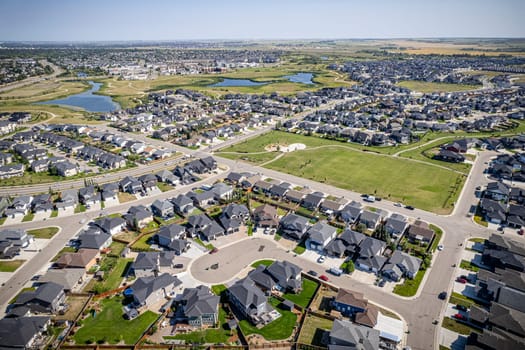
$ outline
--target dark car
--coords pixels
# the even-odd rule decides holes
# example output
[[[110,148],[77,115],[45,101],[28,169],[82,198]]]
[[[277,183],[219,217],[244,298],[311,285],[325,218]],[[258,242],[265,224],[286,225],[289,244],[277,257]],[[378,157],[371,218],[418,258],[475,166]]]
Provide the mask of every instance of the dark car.
[[[380,287],[384,287],[386,283],[386,281],[387,280],[383,279],[379,282],[378,286]]]
[[[180,269],[184,267],[184,265],[179,263],[180,264],[176,264],[175,263],[174,268],[179,268]]]
[[[409,210],[414,210],[415,208],[414,207],[410,205],[406,205],[405,208]]]
[[[456,307],[457,310],[462,311],[468,311],[468,308],[466,306],[459,304],[457,304]]]
[[[218,248],[213,248],[209,253],[209,254],[213,254],[218,252]]]
[[[315,271],[311,270],[307,272],[309,273],[308,274],[315,277],[316,276],[319,274]]]
[[[445,300],[447,297],[447,292],[443,291],[444,292],[439,293],[438,298],[442,300]]]

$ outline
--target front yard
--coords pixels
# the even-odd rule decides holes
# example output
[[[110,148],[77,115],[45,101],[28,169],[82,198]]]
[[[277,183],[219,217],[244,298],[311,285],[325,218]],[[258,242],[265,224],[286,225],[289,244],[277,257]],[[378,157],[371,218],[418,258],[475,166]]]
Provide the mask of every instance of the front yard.
[[[417,291],[426,271],[424,270],[419,270],[414,279],[412,280],[407,278],[402,284],[399,284],[395,286],[393,292],[398,295],[407,297],[414,296],[417,292]]]
[[[98,301],[97,305],[93,304],[92,306],[95,310],[99,308],[101,309],[93,314],[89,314],[82,321],[82,326],[73,336],[76,344],[84,344],[103,343],[116,344],[122,342],[125,344],[135,344],[152,323],[157,319],[158,315],[150,311],[146,311],[133,320],[127,320],[123,317],[122,304],[123,298],[119,296]]]
[[[25,261],[26,260],[12,260],[10,261],[0,261],[0,272],[13,272],[17,270]]]
[[[32,230],[28,230],[27,233],[31,235],[35,238],[44,239],[49,239],[53,237],[59,230],[59,228],[57,227],[46,227],[44,228],[40,228]]]

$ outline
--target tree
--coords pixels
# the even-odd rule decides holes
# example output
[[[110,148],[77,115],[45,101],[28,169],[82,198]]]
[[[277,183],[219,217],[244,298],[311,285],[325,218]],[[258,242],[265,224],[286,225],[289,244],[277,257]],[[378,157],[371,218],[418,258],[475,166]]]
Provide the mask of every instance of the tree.
[[[354,262],[352,260],[348,260],[346,263],[345,270],[346,273],[350,273],[354,272],[355,268]]]
[[[367,227],[365,224],[361,223],[359,223],[356,227],[356,229],[354,229],[358,232],[363,233],[366,231]]]

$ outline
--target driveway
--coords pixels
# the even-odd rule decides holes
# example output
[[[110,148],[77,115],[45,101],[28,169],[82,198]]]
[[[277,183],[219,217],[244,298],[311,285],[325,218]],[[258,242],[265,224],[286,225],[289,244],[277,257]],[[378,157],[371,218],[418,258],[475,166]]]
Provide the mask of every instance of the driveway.
[[[441,328],[439,333],[439,344],[443,345],[447,347],[452,350],[464,350],[467,341],[467,337],[458,333],[456,333],[444,328]]]

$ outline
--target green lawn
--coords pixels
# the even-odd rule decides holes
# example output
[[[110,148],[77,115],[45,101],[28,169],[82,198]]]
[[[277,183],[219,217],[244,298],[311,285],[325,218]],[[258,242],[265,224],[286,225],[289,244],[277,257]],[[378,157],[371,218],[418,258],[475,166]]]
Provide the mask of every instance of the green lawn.
[[[465,324],[458,322],[455,320],[449,317],[445,317],[442,322],[442,327],[463,335],[470,335],[471,332],[478,332],[480,331],[475,328],[471,327]]]
[[[204,247],[210,250],[214,249],[214,248],[213,244],[209,243],[205,244],[202,240],[198,238],[194,238],[194,241]]]
[[[457,84],[449,83],[431,82],[419,81],[402,81],[395,85],[407,88],[411,90],[424,93],[439,92],[450,92],[470,90],[478,89],[482,86],[478,85]]]
[[[398,295],[408,297],[413,296],[415,295],[424,276],[425,272],[425,270],[419,270],[414,279],[413,280],[409,279],[405,279],[405,281],[401,284],[395,286],[393,292]]]
[[[76,251],[77,250],[73,247],[65,246],[67,247],[62,248],[51,261],[53,262],[58,260],[62,254],[63,255],[65,253],[71,253]]]
[[[5,222],[7,218],[8,217],[1,217],[0,220],[0,225],[3,225]]]
[[[469,308],[473,305],[481,305],[474,300],[468,297],[456,292],[453,292],[449,299],[450,303],[455,305],[459,304],[465,306]]]
[[[228,329],[227,330],[227,326],[226,313],[222,306],[219,310],[219,327],[202,330],[197,331],[185,334],[180,334],[173,336],[165,336],[164,339],[177,339],[184,340],[189,343],[197,343],[201,344],[208,343],[227,343],[229,338],[234,332]]]
[[[26,260],[11,260],[9,261],[0,261],[0,272],[13,272],[17,270],[25,261]]]
[[[78,204],[75,208],[74,213],[81,213],[86,211],[86,209],[85,205],[81,204]]]
[[[294,248],[293,252],[299,255],[303,254],[306,250],[305,243],[306,242],[302,241]]]
[[[287,299],[304,308],[308,305],[310,301],[313,297],[318,286],[317,282],[307,279],[303,278],[303,287],[302,291],[298,294],[292,293],[284,293],[283,298]]]
[[[150,238],[154,236],[155,233],[150,233],[144,235],[140,238],[131,246],[132,250],[139,251],[148,251],[152,250],[150,246],[147,242]]]
[[[486,239],[484,238],[473,238],[469,239],[470,242],[479,243],[484,244],[484,243]]]
[[[300,135],[277,131],[274,131],[243,142],[237,145],[224,149],[224,151],[251,152],[257,152],[263,150],[266,145],[279,143],[283,144],[304,143],[309,147],[330,146],[321,148],[288,153],[277,160],[265,165],[265,167],[322,182],[338,187],[362,193],[374,193],[378,196],[394,201],[399,201],[426,210],[442,214],[449,213],[460,191],[464,181],[464,176],[451,170],[440,168],[429,164],[367,152],[355,151],[364,148],[358,146],[320,138]],[[218,155],[230,158],[241,158],[237,155],[219,152]]]
[[[326,331],[329,332],[333,325],[333,321],[311,315],[307,315],[303,324],[301,330],[298,342],[304,344],[309,344],[319,346],[324,346],[321,342],[322,338],[322,334]]]
[[[174,188],[174,186],[165,183],[159,182],[158,181],[157,186],[163,193],[170,190]]]
[[[220,296],[223,292],[227,290],[227,287],[225,285],[221,284],[219,285],[213,285],[211,288],[212,292],[216,295]]]
[[[36,238],[45,239],[49,239],[53,237],[59,230],[59,228],[57,227],[44,227],[46,228],[41,228],[32,230],[28,230],[27,233],[35,237]]]
[[[53,218],[58,216],[58,210],[53,210],[51,213],[50,217]]]
[[[257,268],[259,265],[263,265],[268,267],[269,266],[274,262],[274,260],[270,260],[268,259],[266,260],[259,260],[251,264],[251,265],[253,268]]]
[[[108,271],[105,271],[105,275],[103,281],[95,283],[93,287],[94,290],[100,293],[103,292],[113,290],[119,287],[120,284],[125,276],[127,270],[131,264],[135,260],[132,258],[118,258],[114,266],[112,263],[112,266],[107,268]],[[102,264],[101,269],[105,267]]]
[[[474,272],[478,272],[480,268],[474,265],[470,262],[466,260],[462,260],[460,264],[460,268],[461,268]]]
[[[430,247],[431,252],[435,252],[439,243],[441,240],[443,233],[443,231],[438,227],[432,224],[430,224],[429,227],[431,229],[435,232],[435,236],[433,241],[432,244],[431,249]]]
[[[110,299],[103,299],[99,301],[102,310],[97,313],[95,317],[89,316],[83,321],[83,326],[72,336],[77,344],[86,344],[98,342],[99,340],[114,344],[118,343],[122,341],[126,344],[132,344],[136,343],[142,334],[156,319],[158,315],[150,311],[145,312],[135,319],[130,321],[123,318],[122,306],[122,297],[118,296]]]
[[[254,334],[259,334],[267,340],[279,340],[289,338],[296,323],[297,317],[294,313],[281,309],[276,306],[281,302],[274,298],[269,298],[269,301],[275,309],[281,313],[281,317],[267,325],[259,329],[246,320],[241,320],[239,323],[244,335]]]
[[[33,220],[35,215],[34,213],[28,213],[27,216],[26,214],[22,220],[22,222],[28,222]]]

